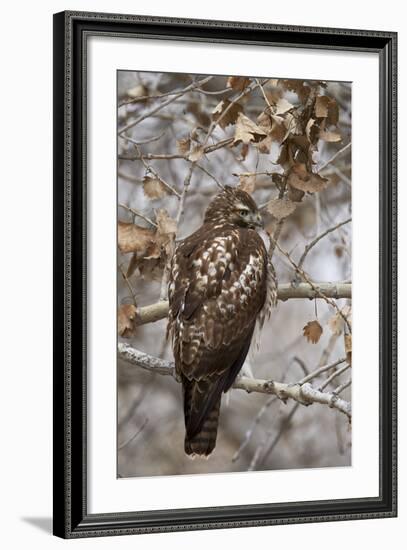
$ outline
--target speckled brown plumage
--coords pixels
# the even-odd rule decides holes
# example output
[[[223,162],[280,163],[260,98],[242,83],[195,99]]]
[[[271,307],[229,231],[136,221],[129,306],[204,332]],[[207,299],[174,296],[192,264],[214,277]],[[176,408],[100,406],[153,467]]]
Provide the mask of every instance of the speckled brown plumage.
[[[254,228],[262,222],[253,199],[243,191],[227,187],[211,203],[206,212],[203,225],[195,232],[178,245],[172,260],[169,287],[169,301],[170,305],[168,329],[172,339],[176,370],[181,379],[183,388],[185,425],[185,452],[190,455],[209,455],[215,447],[221,397],[232,385],[246,358],[258,315],[266,300],[267,288],[267,254],[263,241]]]

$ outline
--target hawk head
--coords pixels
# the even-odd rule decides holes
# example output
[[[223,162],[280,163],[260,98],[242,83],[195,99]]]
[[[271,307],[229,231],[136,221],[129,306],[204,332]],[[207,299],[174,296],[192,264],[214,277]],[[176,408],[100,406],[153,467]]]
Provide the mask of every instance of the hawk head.
[[[225,186],[223,190],[217,195],[213,199],[206,210],[204,220],[205,223],[226,223],[248,228],[263,227],[263,222],[259,211],[256,204],[250,195],[246,192],[240,189],[229,186]]]

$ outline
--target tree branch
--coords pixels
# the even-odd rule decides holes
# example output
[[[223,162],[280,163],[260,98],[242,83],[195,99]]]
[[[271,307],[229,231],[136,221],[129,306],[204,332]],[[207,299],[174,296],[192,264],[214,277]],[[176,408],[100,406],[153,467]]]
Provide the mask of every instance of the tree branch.
[[[324,232],[320,234],[308,244],[307,244],[301,257],[298,263],[298,268],[302,268],[304,262],[306,257],[312,248],[322,239],[329,234],[333,232],[349,222],[351,222],[352,218],[349,218],[329,228],[324,231]]]
[[[118,134],[120,135],[124,133],[128,130],[132,128],[147,118],[151,116],[161,110],[168,105],[172,103],[185,94],[190,91],[201,86],[209,81],[214,77],[210,76],[196,82],[194,82],[166,101],[165,101],[149,111],[144,114],[134,121],[131,122],[121,129],[119,130]]]
[[[351,283],[336,282],[336,283],[325,283],[313,283],[313,285],[306,283],[301,283],[297,286],[293,286],[289,283],[283,283],[278,286],[277,296],[279,300],[284,301],[291,299],[312,299],[319,298],[321,293],[326,297],[335,299],[346,298],[351,298],[352,291],[352,287]],[[137,310],[137,324],[141,325],[157,321],[166,317],[168,313],[168,301],[161,301],[150,305],[142,307]]]
[[[291,399],[303,405],[309,405],[315,403],[324,404],[336,409],[343,413],[351,420],[351,404],[341,398],[335,393],[326,393],[312,387],[308,382],[304,383],[289,384],[277,382],[270,380],[258,379],[254,379],[243,376],[234,381],[233,388],[244,390],[249,393],[255,392],[273,395],[284,401]],[[174,363],[163,360],[147,354],[136,349],[125,343],[118,343],[118,357],[125,361],[140,368],[163,375],[167,375],[171,376],[178,381],[175,370]]]

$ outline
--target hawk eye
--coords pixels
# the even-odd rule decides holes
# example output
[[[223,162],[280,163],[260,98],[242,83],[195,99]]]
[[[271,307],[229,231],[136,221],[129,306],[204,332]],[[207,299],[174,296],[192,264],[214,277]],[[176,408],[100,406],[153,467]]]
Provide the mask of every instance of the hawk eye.
[[[249,211],[247,210],[240,210],[240,215],[243,216],[247,216],[249,213]]]

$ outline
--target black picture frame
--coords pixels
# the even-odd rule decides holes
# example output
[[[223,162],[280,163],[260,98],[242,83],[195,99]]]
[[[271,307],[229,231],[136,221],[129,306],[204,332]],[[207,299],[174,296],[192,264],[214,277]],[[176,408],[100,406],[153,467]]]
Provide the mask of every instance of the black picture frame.
[[[396,347],[397,258],[396,197],[397,34],[393,32],[272,25],[218,21],[211,21],[79,12],[63,12],[54,15],[54,430],[54,535],[66,538],[188,530],[256,526],[264,525],[392,517],[397,515],[397,442]],[[112,36],[135,36],[168,40],[218,42],[372,52],[379,54],[380,74],[380,199],[380,348],[379,352],[380,374],[380,497],[337,500],[202,508],[101,514],[89,514],[87,510],[87,465],[86,461],[87,433],[86,296],[86,124],[86,37],[101,34]]]

